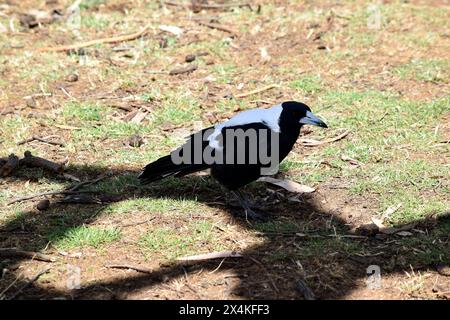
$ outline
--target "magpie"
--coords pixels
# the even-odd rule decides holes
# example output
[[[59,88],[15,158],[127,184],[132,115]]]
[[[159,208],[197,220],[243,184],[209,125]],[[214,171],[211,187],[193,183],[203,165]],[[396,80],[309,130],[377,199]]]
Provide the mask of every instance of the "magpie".
[[[251,209],[252,205],[242,194],[239,189],[264,175],[276,173],[277,166],[290,152],[299,136],[301,127],[305,124],[327,128],[326,124],[311,112],[310,107],[303,103],[294,101],[286,101],[267,109],[253,109],[241,112],[224,122],[202,130],[189,136],[184,144],[169,154],[147,165],[139,176],[142,183],[147,184],[171,176],[179,177],[202,170],[209,169],[212,176],[235,196],[244,210],[246,218],[259,219],[263,217]]]

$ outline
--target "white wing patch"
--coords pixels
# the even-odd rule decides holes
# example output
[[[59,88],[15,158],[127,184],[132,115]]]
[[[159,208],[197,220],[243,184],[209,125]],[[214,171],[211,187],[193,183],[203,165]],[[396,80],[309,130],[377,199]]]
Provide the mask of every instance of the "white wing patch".
[[[223,147],[219,144],[221,132],[223,128],[242,125],[258,122],[263,123],[275,132],[280,132],[280,128],[278,123],[282,108],[281,103],[268,109],[254,109],[241,112],[236,115],[229,120],[215,126],[214,131],[208,138],[209,146],[220,151]]]

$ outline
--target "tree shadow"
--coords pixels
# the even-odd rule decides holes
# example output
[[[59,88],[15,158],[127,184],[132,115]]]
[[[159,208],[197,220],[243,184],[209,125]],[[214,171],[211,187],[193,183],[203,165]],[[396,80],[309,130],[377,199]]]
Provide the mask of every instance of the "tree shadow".
[[[109,176],[101,183],[85,187],[94,194],[95,203],[85,204],[55,203],[47,212],[37,214],[34,210],[23,212],[0,227],[0,247],[18,247],[25,250],[42,251],[48,244],[48,239],[56,232],[63,233],[70,228],[94,222],[111,203],[128,199],[145,198],[154,199],[161,198],[194,200],[225,211],[236,223],[247,229],[258,231],[263,240],[261,244],[252,246],[245,250],[241,259],[226,259],[220,268],[232,271],[234,276],[224,280],[228,289],[226,297],[238,297],[248,299],[303,299],[304,293],[299,285],[299,279],[308,285],[319,299],[335,299],[344,298],[367,279],[367,266],[380,265],[383,277],[412,270],[434,268],[438,263],[449,264],[450,260],[448,249],[449,241],[450,218],[448,214],[435,219],[416,221],[417,232],[408,237],[391,236],[379,237],[352,237],[349,232],[353,227],[335,213],[324,210],[320,203],[322,199],[319,195],[301,197],[300,202],[288,202],[281,193],[271,193],[272,201],[281,195],[281,201],[269,206],[270,218],[269,224],[280,220],[292,222],[294,229],[277,231],[272,229],[264,231],[264,224],[249,223],[242,217],[235,216],[243,210],[223,205],[225,197],[224,190],[208,176],[191,175],[178,179],[173,177],[145,187],[138,186],[136,177],[139,172],[93,166],[71,166],[68,171],[86,179],[105,175]],[[80,299],[124,299],[145,288],[151,288],[202,270],[211,272],[217,268],[217,261],[207,261],[188,265],[174,263],[161,267],[150,274],[135,273],[134,275],[106,281],[95,281],[70,292],[53,289],[32,282],[18,298],[43,298],[48,299],[64,297]],[[20,274],[19,266],[25,259],[17,257],[1,261],[1,267],[10,270],[0,281],[0,292]],[[249,186],[246,191],[256,197],[267,194],[266,188],[261,188],[261,182]],[[29,173],[20,172],[13,179],[29,179]],[[196,298],[209,298],[196,291]],[[16,287],[20,286],[23,281],[18,281]],[[48,174],[47,179],[55,179]]]

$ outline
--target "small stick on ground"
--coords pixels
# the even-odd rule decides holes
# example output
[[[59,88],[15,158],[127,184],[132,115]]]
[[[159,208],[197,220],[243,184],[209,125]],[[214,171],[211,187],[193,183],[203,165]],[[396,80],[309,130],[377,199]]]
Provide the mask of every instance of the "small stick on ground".
[[[21,249],[11,248],[0,248],[0,257],[24,257],[29,258],[32,260],[37,260],[47,262],[55,262],[56,260],[55,258],[48,256],[38,252],[19,250]]]
[[[56,142],[47,140],[48,138],[49,137],[42,138],[37,136],[33,136],[29,138],[24,140],[17,143],[17,145],[21,145],[34,141],[39,141],[45,143],[62,147],[64,147],[64,144],[60,142]]]
[[[120,225],[119,227],[123,228],[133,226],[135,226],[147,223],[155,219],[155,217],[153,217],[148,219],[147,219],[143,221],[141,221],[125,224]]]
[[[34,156],[32,155],[30,151],[25,151],[24,156],[25,157],[20,160],[20,165],[24,165],[30,167],[38,167],[42,168],[58,173],[62,173],[64,170],[64,165],[60,164],[54,162],[40,157]]]
[[[233,251],[225,251],[221,252],[214,252],[210,253],[191,256],[182,257],[177,259],[177,261],[186,262],[191,262],[209,260],[215,259],[232,258],[239,258],[243,257],[241,254]]]
[[[300,142],[305,146],[312,147],[321,145],[337,141],[342,139],[346,137],[350,132],[349,129],[341,134],[333,138],[327,139],[320,141],[312,139],[300,139]]]
[[[91,180],[89,180],[77,183],[77,184],[69,188],[67,191],[73,192],[79,189],[80,187],[94,184],[108,177],[108,175],[104,174],[99,177],[95,179]]]
[[[8,300],[12,300],[16,298],[21,292],[32,284],[36,281],[44,274],[49,272],[50,270],[50,268],[48,268],[41,271],[32,278],[30,279],[22,286],[10,297],[9,296]]]
[[[121,269],[129,269],[134,270],[138,272],[144,273],[151,274],[155,272],[150,269],[143,267],[130,265],[128,264],[109,264],[105,265],[106,268]]]
[[[369,238],[367,236],[357,235],[350,235],[352,234],[346,235],[334,234],[330,234],[326,236],[329,237],[336,238],[340,238],[357,239],[365,239]]]
[[[10,205],[15,203],[33,199],[36,198],[46,196],[58,195],[65,194],[69,195],[72,194],[78,194],[83,192],[81,191],[59,190],[61,191],[54,191],[44,192],[26,196],[21,197],[14,199],[7,203],[7,205]],[[85,191],[82,193],[89,193],[89,191]]]
[[[72,187],[66,190],[52,191],[39,193],[21,197],[14,199],[7,203],[7,205],[10,205],[15,203],[33,199],[39,197],[47,196],[60,195],[62,194],[67,195],[83,193],[92,193],[89,191],[77,191],[80,187],[93,184],[105,178],[106,176],[107,175],[103,175],[99,177],[99,178],[78,183]]]
[[[225,27],[220,24],[214,23],[208,23],[206,22],[198,21],[199,24],[207,27],[212,29],[216,29],[220,31],[223,31],[229,33],[233,35],[237,35],[237,33],[233,30],[229,28]]]
[[[187,3],[182,3],[171,1],[164,1],[163,4],[170,6],[177,6],[185,8],[194,9],[198,10],[201,9],[221,10],[229,8],[238,7],[247,7],[251,9],[251,7],[250,3],[235,3],[223,4],[219,4]]]
[[[63,51],[76,50],[82,48],[99,44],[108,43],[113,43],[129,41],[134,40],[147,33],[149,28],[150,28],[151,24],[147,24],[143,29],[137,32],[127,35],[112,37],[96,39],[76,44],[64,46],[50,47],[46,47],[38,49],[38,52],[59,52]]]
[[[256,94],[278,87],[278,85],[273,84],[271,85],[270,85],[257,89],[244,93],[236,95],[235,97],[237,98],[241,98]]]

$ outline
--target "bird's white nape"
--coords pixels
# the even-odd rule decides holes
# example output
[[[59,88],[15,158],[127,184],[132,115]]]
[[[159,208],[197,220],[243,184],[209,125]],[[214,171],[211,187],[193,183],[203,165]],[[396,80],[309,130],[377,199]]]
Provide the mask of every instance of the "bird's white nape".
[[[276,132],[280,132],[279,120],[281,113],[283,109],[281,104],[276,105],[268,109],[254,109],[241,112],[236,115],[228,120],[220,124],[218,124],[214,127],[214,131],[208,138],[209,146],[217,150],[221,150],[223,148],[219,143],[220,139],[219,138],[223,128],[231,127],[253,123],[263,123],[269,127],[272,131]]]

